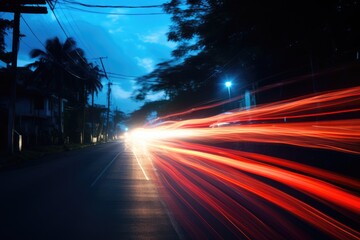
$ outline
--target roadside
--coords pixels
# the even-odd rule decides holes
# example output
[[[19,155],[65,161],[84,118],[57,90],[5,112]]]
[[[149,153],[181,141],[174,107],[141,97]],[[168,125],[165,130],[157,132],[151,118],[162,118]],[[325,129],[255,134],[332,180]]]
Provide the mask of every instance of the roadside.
[[[65,144],[63,145],[51,145],[35,146],[23,149],[21,152],[17,152],[11,155],[5,152],[0,152],[0,171],[10,169],[22,167],[35,163],[41,159],[45,156],[64,152],[83,148],[95,145],[93,144]]]

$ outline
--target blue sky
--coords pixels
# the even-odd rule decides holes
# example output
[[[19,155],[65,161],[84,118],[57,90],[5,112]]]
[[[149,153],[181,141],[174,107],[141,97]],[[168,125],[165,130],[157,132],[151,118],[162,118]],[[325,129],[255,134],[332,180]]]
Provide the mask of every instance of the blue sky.
[[[170,16],[165,14],[155,15],[127,15],[125,14],[163,13],[161,8],[132,9],[118,8],[87,8],[63,2],[63,0],[59,0],[55,8],[55,14],[64,28],[67,35],[75,39],[79,47],[84,50],[88,59],[101,67],[98,57],[108,57],[103,60],[107,72],[121,75],[109,78],[112,83],[111,108],[116,108],[127,113],[139,108],[144,102],[135,102],[130,99],[131,94],[136,87],[134,80],[137,76],[141,76],[152,71],[158,62],[170,59],[171,50],[175,47],[175,43],[167,41],[166,33],[171,22]],[[47,15],[23,14],[21,21],[21,33],[26,36],[21,39],[18,60],[20,67],[32,61],[29,57],[29,52],[35,48],[43,48],[42,44],[48,39],[58,36],[63,42],[66,38],[49,7]],[[109,0],[105,1],[95,0],[75,0],[86,4],[109,5],[138,6],[164,4],[167,0]],[[106,105],[106,100],[107,80],[103,79],[104,88],[97,98],[96,103]],[[0,13],[1,18],[12,18],[12,13]],[[71,7],[92,11],[103,12],[104,14],[84,12]],[[11,48],[11,33],[9,31],[8,48]],[[160,96],[153,95],[149,98],[153,99]]]

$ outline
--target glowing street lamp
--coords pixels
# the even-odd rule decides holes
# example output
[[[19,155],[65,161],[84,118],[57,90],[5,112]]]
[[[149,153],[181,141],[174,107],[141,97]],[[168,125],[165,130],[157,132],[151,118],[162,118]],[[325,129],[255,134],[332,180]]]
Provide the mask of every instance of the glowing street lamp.
[[[226,80],[225,85],[226,86],[228,90],[229,100],[231,97],[231,93],[230,89],[232,85],[232,82],[231,81],[227,81]]]

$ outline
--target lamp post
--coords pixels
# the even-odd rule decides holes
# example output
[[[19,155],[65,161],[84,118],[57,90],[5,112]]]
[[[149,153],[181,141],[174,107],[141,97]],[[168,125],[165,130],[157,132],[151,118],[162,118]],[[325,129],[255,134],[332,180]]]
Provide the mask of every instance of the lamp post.
[[[226,81],[225,84],[226,88],[227,86],[229,99],[231,98],[231,93],[230,89],[232,85],[232,82],[230,81]]]

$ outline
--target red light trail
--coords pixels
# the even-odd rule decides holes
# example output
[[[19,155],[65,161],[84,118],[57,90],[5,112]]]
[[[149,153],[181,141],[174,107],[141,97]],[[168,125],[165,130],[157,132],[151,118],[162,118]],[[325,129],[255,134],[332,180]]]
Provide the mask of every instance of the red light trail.
[[[231,143],[274,144],[278,146],[297,146],[300,152],[304,149],[320,149],[331,154],[337,152],[357,158],[360,154],[360,120],[358,115],[360,108],[360,86],[259,106],[250,110],[233,112],[202,119],[193,119],[181,121],[172,121],[154,128],[139,129],[131,134],[127,142],[143,165],[152,180],[156,181],[168,206],[188,236],[195,239],[214,238],[268,239],[307,239],[311,238],[360,239],[360,182],[358,176],[349,176],[289,159],[244,150],[221,147]],[[229,123],[228,126],[215,128],[208,127],[216,122]],[[330,156],[327,161],[343,161]]]

